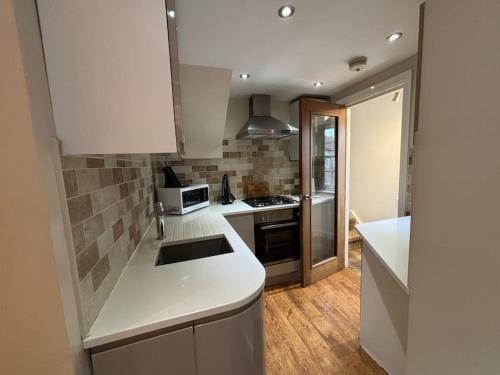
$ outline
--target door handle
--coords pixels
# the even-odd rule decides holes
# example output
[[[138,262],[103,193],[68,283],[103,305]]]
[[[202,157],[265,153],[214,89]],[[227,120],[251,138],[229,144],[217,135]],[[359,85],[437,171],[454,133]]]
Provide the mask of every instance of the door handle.
[[[304,195],[300,195],[299,198],[302,200],[309,200],[311,199],[311,195],[307,194],[302,194]]]
[[[261,228],[262,231],[274,229],[291,227],[299,225],[298,224],[298,222],[292,222],[290,223],[274,224],[263,226]]]

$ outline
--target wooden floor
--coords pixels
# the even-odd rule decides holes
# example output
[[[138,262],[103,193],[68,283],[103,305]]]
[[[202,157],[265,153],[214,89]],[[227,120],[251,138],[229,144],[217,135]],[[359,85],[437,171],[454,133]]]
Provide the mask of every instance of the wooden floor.
[[[320,374],[352,374],[361,375],[386,374],[359,346],[359,299],[360,277],[346,269],[306,288],[302,288],[298,285],[270,288],[266,290],[265,324],[266,342],[266,359],[267,375]]]

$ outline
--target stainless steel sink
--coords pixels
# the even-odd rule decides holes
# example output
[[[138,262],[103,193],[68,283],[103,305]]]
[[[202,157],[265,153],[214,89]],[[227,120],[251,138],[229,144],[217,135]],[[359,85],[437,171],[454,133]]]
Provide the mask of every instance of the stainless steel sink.
[[[194,239],[190,241],[174,244],[170,244],[162,246],[159,251],[156,259],[155,266],[159,266],[174,263],[197,259],[215,256],[234,252],[227,240],[224,236],[207,239]]]

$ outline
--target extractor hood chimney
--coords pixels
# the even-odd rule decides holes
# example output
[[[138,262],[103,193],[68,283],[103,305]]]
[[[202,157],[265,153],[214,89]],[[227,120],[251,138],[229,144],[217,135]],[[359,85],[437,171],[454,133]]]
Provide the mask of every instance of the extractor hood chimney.
[[[300,131],[297,128],[283,122],[271,116],[271,99],[270,95],[261,95],[255,94],[250,97],[249,104],[249,119],[235,137],[240,139],[243,138],[247,139],[256,138],[267,138],[276,139],[290,136],[298,133]]]

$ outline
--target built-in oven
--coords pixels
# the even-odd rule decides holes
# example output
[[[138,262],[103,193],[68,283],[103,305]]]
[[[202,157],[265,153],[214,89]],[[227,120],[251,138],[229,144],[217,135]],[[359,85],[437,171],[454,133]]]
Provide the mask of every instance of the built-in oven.
[[[283,262],[298,260],[300,257],[300,238],[298,213],[298,209],[294,208],[288,208],[286,209],[279,209],[262,211],[254,213],[255,250],[255,254],[262,264],[267,266]]]

